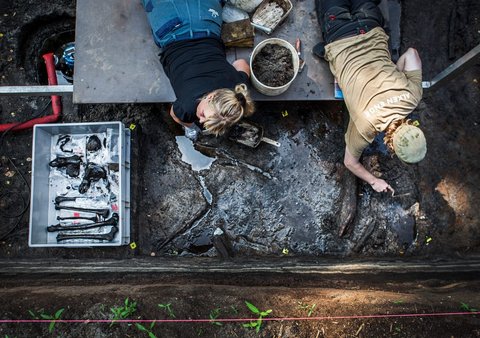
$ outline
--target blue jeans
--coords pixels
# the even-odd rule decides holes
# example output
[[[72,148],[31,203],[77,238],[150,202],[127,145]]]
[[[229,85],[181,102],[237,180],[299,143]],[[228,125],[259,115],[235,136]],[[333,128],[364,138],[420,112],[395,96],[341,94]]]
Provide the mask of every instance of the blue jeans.
[[[152,32],[155,43],[162,48],[173,42],[185,40],[192,40],[212,36],[220,37],[222,21],[222,0],[142,0]]]

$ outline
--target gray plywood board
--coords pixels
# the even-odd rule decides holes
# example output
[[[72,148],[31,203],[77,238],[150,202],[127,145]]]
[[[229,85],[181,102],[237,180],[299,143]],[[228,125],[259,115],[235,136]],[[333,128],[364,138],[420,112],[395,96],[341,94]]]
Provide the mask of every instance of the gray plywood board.
[[[279,96],[270,97],[254,92],[254,98],[258,100],[333,100],[333,77],[329,69],[327,62],[313,55],[312,50],[313,46],[322,40],[320,28],[318,24],[315,12],[314,1],[292,1],[293,8],[288,17],[269,36],[263,32],[256,30],[255,45],[264,40],[271,37],[281,38],[289,42],[294,46],[296,38],[300,38],[302,46],[301,48],[302,56],[305,61],[305,65],[303,71],[297,75],[297,77],[287,91]],[[237,52],[237,57],[242,57],[250,60],[251,50],[243,49]]]
[[[175,95],[158,59],[159,50],[153,41],[146,17],[140,0],[106,0],[102,1],[86,0],[78,0],[77,5],[76,42],[76,61],[74,81],[74,103],[118,103],[141,102],[171,102],[175,100]],[[297,1],[293,0],[293,9],[283,23],[277,27],[271,35],[256,30],[255,45],[266,38],[275,37],[285,39],[293,45],[298,36],[302,42],[302,53],[306,64],[302,73],[300,73],[286,92],[274,97],[265,96],[253,90],[253,99],[260,101],[317,100],[333,100],[333,78],[326,62],[314,56],[312,52],[312,47],[322,39],[314,8],[314,1]],[[253,48],[230,48],[227,59],[231,62],[237,58],[245,58],[248,62]],[[382,3],[384,11],[387,0]]]
[[[118,103],[141,102],[165,102],[174,100],[175,96],[169,82],[159,62],[158,53],[158,48],[153,42],[145,13],[141,4],[140,0],[106,0],[102,1],[88,0],[77,0],[76,32],[76,52],[73,103]]]

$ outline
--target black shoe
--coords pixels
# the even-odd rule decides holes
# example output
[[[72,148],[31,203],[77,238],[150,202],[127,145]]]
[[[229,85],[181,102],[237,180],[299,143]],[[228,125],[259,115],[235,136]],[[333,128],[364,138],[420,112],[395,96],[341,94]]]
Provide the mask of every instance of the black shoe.
[[[313,50],[313,54],[320,58],[325,58],[325,46],[324,42],[320,42],[314,46],[312,52]]]

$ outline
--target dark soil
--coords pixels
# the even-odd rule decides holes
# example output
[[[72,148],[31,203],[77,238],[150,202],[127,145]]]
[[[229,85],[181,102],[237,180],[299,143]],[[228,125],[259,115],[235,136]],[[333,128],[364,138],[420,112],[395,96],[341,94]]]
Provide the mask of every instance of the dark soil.
[[[279,87],[285,85],[293,78],[294,74],[293,61],[291,53],[289,49],[283,46],[269,43],[265,45],[255,57],[252,64],[253,72],[258,80],[262,83],[271,87]]]
[[[292,278],[287,275],[276,275],[278,282],[271,285],[256,285],[254,281],[261,281],[263,277],[244,275],[223,277],[225,283],[212,282],[212,278],[202,279],[194,276],[167,278],[160,276],[109,279],[104,277],[75,279],[64,279],[47,278],[48,285],[27,277],[15,283],[5,283],[0,299],[3,305],[1,319],[33,319],[29,311],[51,315],[64,308],[61,319],[92,321],[57,323],[52,334],[48,332],[49,320],[42,323],[10,323],[0,325],[0,333],[9,337],[148,337],[147,333],[141,331],[131,322],[111,324],[113,317],[112,308],[124,308],[126,299],[136,303],[135,313],[125,316],[125,320],[168,320],[176,319],[181,322],[157,322],[151,330],[158,337],[282,337],[286,338],[367,337],[436,337],[440,338],[463,337],[480,337],[480,318],[467,313],[476,309],[480,303],[479,288],[475,280],[455,280],[443,281],[433,278],[426,280],[416,279],[412,276],[402,282],[389,275],[367,281],[360,277],[333,276],[326,281],[314,280],[306,284],[300,277]],[[254,329],[243,327],[249,321],[239,322],[227,320],[243,318],[258,318],[247,307],[245,301],[252,303],[261,311],[272,310],[257,334]],[[462,315],[439,315],[442,313],[465,313]],[[170,311],[158,305],[169,305]],[[224,319],[227,321],[215,323],[215,319]],[[407,317],[387,317],[402,314]],[[150,322],[141,324],[149,328]],[[196,320],[207,320],[207,322],[193,322]]]

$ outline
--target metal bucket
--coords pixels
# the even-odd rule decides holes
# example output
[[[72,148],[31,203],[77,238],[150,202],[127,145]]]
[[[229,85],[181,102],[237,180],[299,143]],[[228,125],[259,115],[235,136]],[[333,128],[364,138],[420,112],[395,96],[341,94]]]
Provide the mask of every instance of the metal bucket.
[[[290,43],[285,40],[277,38],[269,38],[259,43],[254,49],[250,58],[251,80],[254,87],[261,93],[268,96],[275,96],[280,94],[286,91],[295,79],[298,73],[299,67],[299,58],[296,50]],[[294,71],[294,75],[291,80],[287,83],[281,86],[277,87],[272,87],[264,84],[257,79],[253,70],[253,61],[257,55],[262,49],[266,44],[276,44],[285,47],[290,50],[292,57]]]

